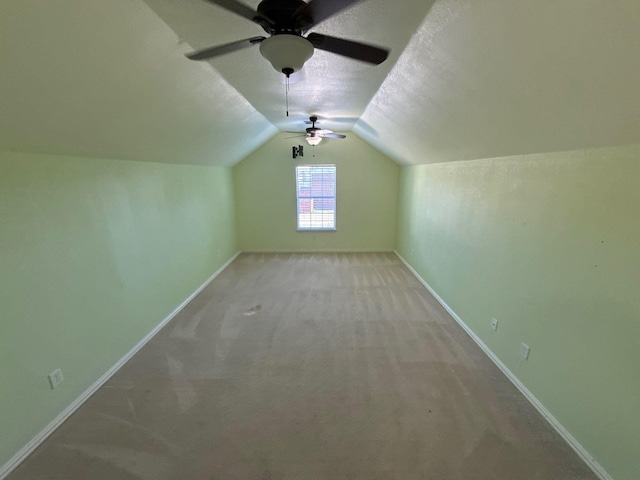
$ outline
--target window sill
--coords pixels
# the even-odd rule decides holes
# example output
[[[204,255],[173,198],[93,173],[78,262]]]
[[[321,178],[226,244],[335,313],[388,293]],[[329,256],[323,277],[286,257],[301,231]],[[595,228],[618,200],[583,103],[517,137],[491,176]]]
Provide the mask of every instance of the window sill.
[[[295,230],[298,232],[335,232],[337,228],[299,228]]]

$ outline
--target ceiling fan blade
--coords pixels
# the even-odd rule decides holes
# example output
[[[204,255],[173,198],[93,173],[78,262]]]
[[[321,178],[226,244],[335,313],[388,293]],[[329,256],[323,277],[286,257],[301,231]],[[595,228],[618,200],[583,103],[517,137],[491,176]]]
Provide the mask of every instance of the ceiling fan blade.
[[[383,62],[388,56],[389,50],[371,45],[316,33],[311,33],[306,37],[313,45],[316,48],[377,65]]]
[[[192,60],[203,60],[219,56],[238,50],[249,47],[255,44],[262,42],[266,38],[261,36],[257,36],[230,43],[203,49],[187,54],[186,57]]]
[[[209,2],[217,5],[258,24],[262,26],[266,23],[268,25],[273,25],[276,23],[269,18],[257,12],[257,11],[245,4],[236,0],[206,0]]]
[[[327,133],[318,135],[324,138],[334,138],[341,139],[346,138],[346,135],[339,134],[333,133]]]
[[[345,9],[353,4],[357,3],[362,0],[311,0],[307,4],[302,6],[295,12],[294,16],[297,27],[304,31],[308,30],[319,23]]]

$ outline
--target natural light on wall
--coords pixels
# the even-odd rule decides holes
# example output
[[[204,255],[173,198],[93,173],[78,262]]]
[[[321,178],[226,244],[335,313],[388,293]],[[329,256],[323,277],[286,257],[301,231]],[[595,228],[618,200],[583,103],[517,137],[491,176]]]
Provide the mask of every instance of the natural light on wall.
[[[336,165],[298,165],[296,170],[297,214],[297,230],[336,230]]]

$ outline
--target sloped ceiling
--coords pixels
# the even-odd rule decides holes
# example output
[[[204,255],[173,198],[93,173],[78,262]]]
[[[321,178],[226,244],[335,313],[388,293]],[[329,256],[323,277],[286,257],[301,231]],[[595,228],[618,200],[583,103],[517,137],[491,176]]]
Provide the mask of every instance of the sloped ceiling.
[[[50,0],[4,0],[0,5],[1,56],[0,85],[0,148],[16,150],[192,164],[233,165],[279,131],[303,131],[309,114],[319,115],[322,127],[356,134],[400,163],[415,164],[640,143],[640,3],[636,0],[510,0],[365,0],[315,27],[313,31],[390,47],[390,58],[380,66],[370,66],[318,50],[292,82],[289,94],[289,117],[285,116],[284,81],[254,47],[206,62],[187,61],[183,53],[264,33],[257,25],[202,0]],[[245,0],[254,9],[259,0]]]
[[[240,160],[276,133],[277,129],[217,72],[208,65],[187,60],[183,54],[191,50],[140,0],[3,0],[0,6],[0,30],[2,37],[0,84],[0,147],[4,149],[46,153],[192,164],[230,165]]]
[[[390,56],[382,65],[374,66],[322,51],[317,49],[298,76],[293,78],[289,93],[289,118],[286,114],[284,75],[276,71],[260,54],[257,46],[210,60],[210,65],[275,126],[282,131],[304,131],[304,123],[312,113],[321,117],[321,127],[335,130],[351,130],[379,88],[433,4],[433,0],[404,0],[400,9],[399,3],[386,0],[366,0],[354,5],[315,27],[311,31],[383,46],[391,50]],[[144,0],[184,41],[196,49],[222,44],[266,33],[261,27],[239,16],[203,0]],[[261,0],[240,0],[255,9]]]
[[[486,158],[522,154],[562,151],[640,143],[640,0],[438,0],[353,130],[362,138],[401,163],[412,164]]]

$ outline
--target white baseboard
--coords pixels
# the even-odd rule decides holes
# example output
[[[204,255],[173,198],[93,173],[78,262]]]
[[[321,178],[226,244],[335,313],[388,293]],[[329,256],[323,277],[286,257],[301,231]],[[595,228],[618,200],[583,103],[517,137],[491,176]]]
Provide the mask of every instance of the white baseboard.
[[[363,249],[359,250],[345,249],[325,249],[311,250],[307,249],[297,250],[293,249],[291,250],[242,250],[242,253],[253,254],[317,254],[340,253],[350,254],[363,253],[396,253],[392,250],[373,249],[371,250]]]
[[[10,460],[0,467],[0,480],[4,479],[7,476],[23,461],[50,435],[92,395],[167,324],[171,320],[198,294],[212,281],[234,261],[241,252],[238,252],[232,257],[212,275],[199,287],[143,338],[128,352],[121,358],[66,408],[52,421],[13,456]]]
[[[465,323],[447,304],[436,292],[413,268],[396,250],[396,255],[411,272],[476,343],[493,362],[536,409],[589,467],[600,480],[614,480],[606,471],[553,415],[546,408],[489,348]]]

